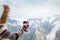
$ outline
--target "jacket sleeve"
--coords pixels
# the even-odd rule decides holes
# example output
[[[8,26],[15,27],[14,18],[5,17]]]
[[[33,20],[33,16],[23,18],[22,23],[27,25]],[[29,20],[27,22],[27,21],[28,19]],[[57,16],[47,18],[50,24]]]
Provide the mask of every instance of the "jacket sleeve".
[[[10,40],[17,40],[19,37],[17,33],[12,33],[11,38],[10,36]]]

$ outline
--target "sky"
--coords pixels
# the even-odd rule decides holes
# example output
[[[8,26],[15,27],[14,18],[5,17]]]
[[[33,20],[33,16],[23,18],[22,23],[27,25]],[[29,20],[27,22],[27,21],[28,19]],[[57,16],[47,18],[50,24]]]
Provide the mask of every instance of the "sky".
[[[10,6],[11,10],[9,17],[12,18],[14,18],[24,20],[28,18],[42,18],[40,17],[44,18],[56,15],[60,15],[60,0],[0,0],[0,4],[6,4]]]

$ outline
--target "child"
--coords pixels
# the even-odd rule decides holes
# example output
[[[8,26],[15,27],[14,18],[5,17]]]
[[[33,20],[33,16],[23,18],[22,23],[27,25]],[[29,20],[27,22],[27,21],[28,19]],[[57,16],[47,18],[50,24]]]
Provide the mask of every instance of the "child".
[[[29,26],[29,22],[25,21],[23,21],[23,26],[21,30],[17,33],[11,33],[5,25],[7,21],[9,12],[10,10],[9,6],[5,5],[3,5],[4,10],[1,16],[0,17],[0,40],[7,39],[12,40],[16,40],[25,32],[23,31],[28,31],[26,30]]]

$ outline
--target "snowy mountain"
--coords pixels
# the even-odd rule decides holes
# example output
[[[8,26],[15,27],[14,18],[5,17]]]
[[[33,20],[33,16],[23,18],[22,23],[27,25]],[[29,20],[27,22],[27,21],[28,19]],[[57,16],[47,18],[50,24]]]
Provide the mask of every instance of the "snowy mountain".
[[[21,38],[18,39],[21,40],[46,40],[46,35],[48,35],[53,29],[55,25],[54,23],[59,20],[60,20],[58,16],[57,18],[55,15],[54,19],[55,18],[52,22],[48,22],[52,20],[50,20],[51,18],[48,20],[43,21],[43,19],[34,19],[30,18],[26,20],[29,21],[30,27],[29,26],[28,31],[23,34]],[[8,21],[7,25],[10,30],[10,31],[14,32],[18,32],[21,28],[21,25],[19,23],[20,21],[13,19],[9,18]],[[57,30],[57,32],[55,40],[57,37],[57,33],[59,35],[60,35],[59,33],[60,33],[60,31],[58,32]],[[60,37],[60,36],[59,36],[58,37],[59,39]],[[27,35],[28,35],[28,36],[27,37]]]
[[[18,32],[21,28],[21,25],[19,25],[19,21],[18,20],[9,18],[7,24],[8,27],[10,31],[14,32]]]
[[[44,30],[40,31],[39,27],[40,27],[40,19],[29,19],[27,21],[29,21],[30,22],[30,27],[28,28],[28,32],[26,32],[22,36],[21,40],[26,40],[27,39],[27,40],[37,40],[37,39],[39,40],[39,39],[42,39],[42,40],[45,39],[45,35],[41,34],[44,33],[42,32]],[[17,25],[20,22],[14,19],[10,19],[9,17],[7,25],[10,30],[10,31],[15,32],[19,31],[21,29],[21,25]],[[39,36],[39,38],[37,38],[37,34]],[[41,37],[44,37],[44,38],[41,38]],[[15,25],[14,25],[15,24]],[[41,27],[42,28],[42,27]],[[45,32],[45,31],[44,31]],[[41,33],[40,32],[41,32]],[[27,36],[28,35],[28,36]]]

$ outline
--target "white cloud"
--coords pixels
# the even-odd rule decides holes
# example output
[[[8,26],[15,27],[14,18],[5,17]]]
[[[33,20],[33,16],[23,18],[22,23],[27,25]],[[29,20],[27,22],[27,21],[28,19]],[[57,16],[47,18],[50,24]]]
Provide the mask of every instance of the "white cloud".
[[[58,9],[54,7],[48,5],[44,7],[42,6],[34,6],[30,5],[24,8],[12,8],[12,11],[11,16],[15,17],[16,18],[24,18],[22,19],[31,18],[39,18],[43,17],[44,18],[58,14],[60,14],[60,9]],[[12,13],[13,13],[13,14],[12,15]]]
[[[16,1],[12,0],[14,1],[10,0],[9,3],[7,2],[11,7],[11,10],[10,17],[15,18],[20,18],[18,19],[22,18],[20,19],[33,18],[38,18],[42,17],[45,18],[49,16],[54,16],[52,15],[59,14],[60,16],[60,8],[58,8],[58,4],[56,8],[54,5],[56,5],[58,1],[60,2],[59,0],[19,0],[21,1],[17,0]],[[3,2],[4,2],[4,1],[3,0]],[[56,1],[57,1],[57,2],[56,3]],[[31,3],[32,2],[34,3]],[[11,3],[11,4],[10,5],[10,3]],[[14,5],[11,5],[12,4]]]

